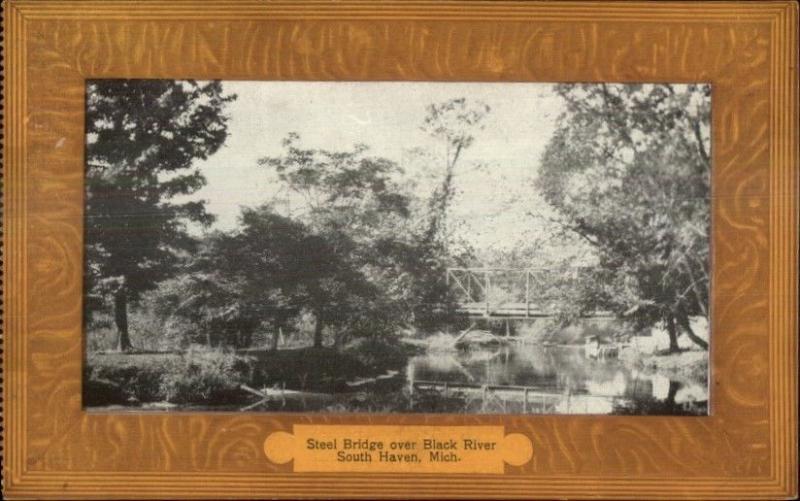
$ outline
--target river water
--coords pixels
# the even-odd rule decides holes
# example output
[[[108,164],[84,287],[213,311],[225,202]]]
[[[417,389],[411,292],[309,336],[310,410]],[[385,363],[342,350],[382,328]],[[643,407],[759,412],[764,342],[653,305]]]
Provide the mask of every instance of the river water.
[[[174,405],[159,402],[139,405],[97,407],[92,411],[132,412],[148,410],[200,412],[205,411],[303,412],[452,413],[553,414],[707,415],[708,390],[706,384],[667,372],[637,370],[634,364],[615,358],[598,359],[587,356],[583,346],[551,345],[500,344],[492,346],[480,345],[431,351],[409,358],[403,369],[388,371],[385,375],[368,379],[336,392],[324,394],[279,395],[259,403],[253,396],[254,404],[204,405]]]
[[[417,398],[413,405],[429,411],[438,411],[430,405],[437,399],[449,400],[448,410],[465,412],[575,414],[683,414],[694,415],[706,413],[708,396],[706,385],[666,374],[638,371],[617,358],[597,359],[587,357],[582,346],[502,345],[490,347],[471,347],[466,349],[429,353],[411,358],[405,371],[407,384]]]

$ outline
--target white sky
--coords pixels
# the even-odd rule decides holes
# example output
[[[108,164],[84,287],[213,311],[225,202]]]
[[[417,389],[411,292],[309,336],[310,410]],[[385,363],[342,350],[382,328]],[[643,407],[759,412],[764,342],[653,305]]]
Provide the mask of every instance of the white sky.
[[[457,183],[458,194],[452,205],[451,221],[464,220],[470,241],[478,248],[493,246],[510,247],[536,230],[536,222],[524,213],[542,207],[531,186],[543,150],[553,131],[555,121],[564,104],[551,90],[551,84],[516,83],[337,82],[259,82],[227,81],[222,84],[225,91],[239,96],[229,107],[229,137],[222,149],[199,165],[209,184],[192,197],[208,200],[208,211],[217,216],[216,229],[227,230],[235,227],[241,206],[254,206],[272,199],[279,188],[270,169],[256,165],[258,159],[267,156],[279,156],[282,152],[281,140],[291,131],[301,135],[301,146],[345,151],[358,142],[370,146],[373,155],[388,158],[409,169],[407,149],[421,146],[443,157],[443,145],[420,130],[428,105],[462,97],[472,101],[483,101],[492,108],[483,131],[478,132],[474,143],[463,156]],[[517,196],[519,201],[503,211],[504,202]],[[486,170],[471,168],[478,163],[487,164]]]

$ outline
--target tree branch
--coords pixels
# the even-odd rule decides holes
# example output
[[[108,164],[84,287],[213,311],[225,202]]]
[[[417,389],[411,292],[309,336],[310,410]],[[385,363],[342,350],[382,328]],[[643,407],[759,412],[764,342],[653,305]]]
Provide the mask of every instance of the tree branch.
[[[697,142],[697,148],[700,155],[706,165],[710,166],[710,158],[708,153],[705,148],[701,133],[699,121],[695,119],[690,119],[692,128],[695,138]]]

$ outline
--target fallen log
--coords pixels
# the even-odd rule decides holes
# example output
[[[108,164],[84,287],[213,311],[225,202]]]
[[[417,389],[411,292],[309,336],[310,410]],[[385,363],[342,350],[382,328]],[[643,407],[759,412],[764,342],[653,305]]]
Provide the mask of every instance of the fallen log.
[[[255,389],[243,384],[239,387],[246,391],[262,398],[269,399],[275,397],[286,399],[302,399],[306,398],[317,399],[333,399],[332,395],[325,393],[311,392],[278,388],[263,388],[260,390]]]
[[[382,380],[389,379],[394,377],[400,372],[396,370],[389,370],[384,374],[373,377],[367,378],[359,378],[353,381],[347,381],[345,384],[349,387],[356,387],[375,382]]]

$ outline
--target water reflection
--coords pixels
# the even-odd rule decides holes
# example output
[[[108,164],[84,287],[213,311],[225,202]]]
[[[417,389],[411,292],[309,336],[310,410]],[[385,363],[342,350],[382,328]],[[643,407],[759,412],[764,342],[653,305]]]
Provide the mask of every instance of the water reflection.
[[[461,398],[464,412],[515,412],[569,414],[704,414],[708,397],[706,387],[702,384],[675,380],[664,374],[644,373],[631,368],[618,359],[594,359],[586,356],[581,346],[567,346],[514,345],[485,348],[471,347],[465,350],[424,354],[410,359],[406,370],[407,382],[420,403],[433,392],[444,398]]]

